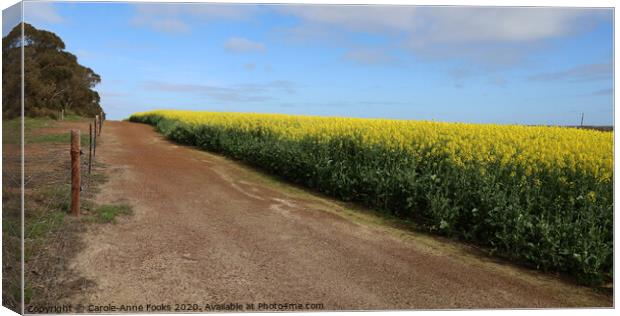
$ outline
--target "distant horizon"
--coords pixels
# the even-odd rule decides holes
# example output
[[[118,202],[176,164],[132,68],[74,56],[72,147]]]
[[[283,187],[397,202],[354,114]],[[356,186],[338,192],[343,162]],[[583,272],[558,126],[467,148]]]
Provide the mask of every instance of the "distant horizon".
[[[613,127],[613,9],[599,8],[364,5],[228,4],[176,3],[24,2],[24,22],[58,34],[81,64],[91,68],[102,77],[102,83],[95,88],[100,94],[102,106],[110,119],[124,119],[132,113],[163,107],[184,110],[272,113],[323,116],[420,120],[486,124],[580,126],[581,113],[585,113],[584,125]],[[19,12],[14,6],[3,11],[3,37],[19,20]]]
[[[341,115],[322,115],[300,114],[293,114],[270,112],[251,112],[229,111],[192,110],[188,110],[181,108],[158,108],[132,113],[132,114],[155,111],[167,111],[171,110],[178,111],[206,112],[215,113],[255,114],[266,115],[279,115],[302,116],[329,118],[347,118],[377,120],[391,120],[414,121],[427,121],[441,123],[469,124],[490,125],[506,125],[529,126],[538,126],[561,127],[599,127],[603,128],[610,127],[614,127],[614,123],[607,125],[586,125],[588,124],[580,125],[579,124],[573,125],[563,125],[541,124],[529,124],[507,123],[472,123],[460,121],[444,121],[432,119],[419,119],[411,118],[413,119],[405,118],[373,117],[339,116]],[[119,119],[111,119],[114,121],[121,121],[128,120],[131,115],[127,117]]]

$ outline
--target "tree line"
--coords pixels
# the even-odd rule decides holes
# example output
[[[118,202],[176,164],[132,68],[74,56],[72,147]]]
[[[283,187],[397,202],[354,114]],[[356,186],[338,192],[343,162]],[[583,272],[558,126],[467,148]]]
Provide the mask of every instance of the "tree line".
[[[22,41],[21,23],[16,26],[2,39],[3,105],[3,118],[13,118],[21,115],[21,48],[24,47],[24,115],[31,117],[38,117],[42,116],[57,117],[62,110],[82,116],[93,116],[101,112],[100,99],[98,92],[92,89],[101,81],[100,76],[91,69],[79,64],[76,56],[69,52],[65,51],[65,44],[59,36],[49,31],[37,29],[30,24],[24,23],[24,36]]]

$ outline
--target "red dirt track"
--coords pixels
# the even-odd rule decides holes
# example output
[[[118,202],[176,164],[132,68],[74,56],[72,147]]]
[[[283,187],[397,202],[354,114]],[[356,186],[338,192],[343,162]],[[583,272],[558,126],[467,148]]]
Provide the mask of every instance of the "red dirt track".
[[[292,189],[236,162],[193,148],[175,145],[161,137],[150,126],[126,122],[106,121],[96,159],[106,164],[109,179],[97,197],[97,203],[127,203],[133,206],[134,214],[120,218],[115,225],[93,225],[83,236],[87,248],[70,264],[74,270],[95,281],[96,285],[66,300],[74,304],[163,304],[280,303],[322,303],[325,310],[392,309],[517,308],[612,306],[612,297],[547,275],[477,255],[466,246],[440,238],[389,227],[369,214],[359,214],[334,201],[296,189]]]

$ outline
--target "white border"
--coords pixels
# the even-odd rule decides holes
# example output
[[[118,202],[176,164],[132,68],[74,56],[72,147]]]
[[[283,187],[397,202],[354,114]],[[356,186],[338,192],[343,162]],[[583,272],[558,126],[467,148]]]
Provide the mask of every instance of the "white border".
[[[591,7],[616,8],[616,2],[611,0],[591,0],[587,1],[581,0],[502,0],[412,0],[406,1],[400,0],[376,1],[360,0],[338,0],[334,1],[326,0],[288,0],[278,1],[268,0],[256,1],[248,0],[192,1],[169,0],[165,1],[151,0],[138,0],[133,2],[177,2],[181,3],[194,2],[246,3],[261,3],[265,4],[278,3],[303,4],[375,4],[388,5],[392,4],[407,5],[447,5],[462,6],[466,5],[475,6],[495,6],[574,7]],[[502,315],[519,315],[526,313],[534,315],[550,314],[575,315],[582,315],[586,312],[590,315],[610,315],[614,313],[615,309],[542,309],[540,310],[482,310],[434,311],[423,311],[363,312],[382,315],[389,313],[393,315],[397,314],[436,315],[450,315],[456,313],[470,315],[489,315],[498,313]],[[615,47],[617,41],[618,31],[614,12],[614,123],[619,115],[615,110],[615,104],[617,104],[617,94],[615,94],[617,87],[615,80],[616,74],[615,61],[618,57],[618,53]],[[614,204],[614,271],[617,271],[617,254],[615,250],[618,242],[618,223],[616,215],[616,207]],[[310,315],[332,315],[350,316],[361,312],[318,312]],[[2,11],[19,1],[0,0]],[[78,1],[67,0],[63,2],[129,2],[120,0],[97,1],[89,0]],[[0,315],[14,315],[14,312],[0,306]],[[614,174],[618,175],[620,171],[619,165],[614,159]],[[614,130],[614,154],[618,145],[617,134]],[[227,313],[227,315],[246,315],[249,313]],[[278,315],[297,315],[300,313],[278,313]],[[618,200],[618,192],[614,190],[614,201]],[[614,302],[617,302],[617,291],[614,291]],[[22,185],[23,183],[23,158],[22,154]],[[618,181],[617,176],[614,180],[614,189]],[[179,315],[177,314],[159,314],[163,315]],[[22,246],[22,261],[23,259],[23,244]],[[23,4],[22,6],[22,18],[23,16]],[[33,0],[24,0],[29,2]]]

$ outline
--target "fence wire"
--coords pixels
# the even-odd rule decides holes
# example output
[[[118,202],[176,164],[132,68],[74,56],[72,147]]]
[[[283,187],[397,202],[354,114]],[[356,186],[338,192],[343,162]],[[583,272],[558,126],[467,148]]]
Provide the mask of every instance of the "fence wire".
[[[71,185],[71,173],[70,138],[67,136],[68,142],[59,144],[30,144],[26,141],[24,156],[25,160],[24,167],[24,190],[26,194],[31,191],[43,188],[51,187],[51,191],[44,192],[49,194],[43,210],[52,210],[54,206],[58,206],[70,201],[71,193],[70,189]],[[80,157],[81,187],[81,193],[86,194],[92,191],[92,186],[93,172],[89,173],[89,152],[90,144],[87,142],[81,144],[82,155]],[[88,138],[88,128],[81,128],[80,131],[83,140]],[[10,176],[11,183],[18,183],[19,176]],[[101,135],[98,135],[96,139],[98,144],[101,145]],[[93,166],[96,160],[96,156],[91,156]],[[70,128],[62,132],[70,135]],[[25,207],[26,212],[29,210]]]
[[[27,265],[33,268],[45,266],[46,273],[54,273],[50,270],[61,269],[52,264],[63,260],[55,257],[66,247],[66,231],[58,226],[64,222],[54,215],[62,212],[69,216],[71,209],[71,146],[70,141],[62,144],[43,144],[35,146],[30,146],[26,143],[24,155],[24,189],[25,199],[24,212],[26,222],[24,235],[27,249],[29,243],[36,242],[39,232],[39,227],[46,227],[45,236],[45,243],[52,246],[56,251],[31,251]],[[96,173],[94,168],[96,156],[91,156],[92,161],[89,161],[90,142],[85,142],[81,144],[80,167],[80,201],[84,201],[86,196],[94,195],[94,183],[93,179]],[[15,174],[8,177],[13,182],[19,182],[19,174]],[[96,142],[101,145],[101,135],[97,135]],[[20,157],[10,157],[11,161],[18,161]],[[92,173],[89,173],[89,162],[93,167]],[[36,273],[36,271],[25,270],[27,274]],[[69,134],[72,132],[68,129],[62,132]],[[34,286],[41,283],[34,281]],[[84,203],[80,203],[83,209]]]

